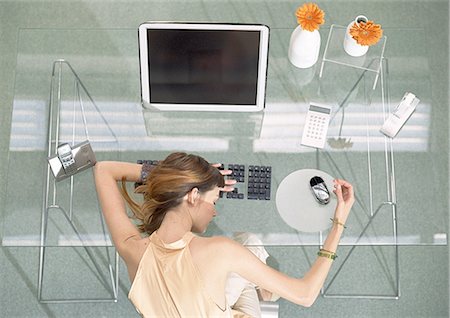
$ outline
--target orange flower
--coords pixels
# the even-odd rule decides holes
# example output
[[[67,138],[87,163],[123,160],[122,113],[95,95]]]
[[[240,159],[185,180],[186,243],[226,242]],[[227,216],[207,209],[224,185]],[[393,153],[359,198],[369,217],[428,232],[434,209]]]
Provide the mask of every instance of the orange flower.
[[[311,31],[318,30],[320,25],[324,24],[324,13],[316,4],[312,3],[306,3],[300,7],[296,10],[296,14],[297,20],[303,30]]]
[[[380,24],[376,24],[372,21],[368,21],[366,22],[354,23],[350,29],[350,34],[354,40],[355,39],[357,43],[361,45],[370,46],[376,44],[380,39],[382,37],[383,31]]]

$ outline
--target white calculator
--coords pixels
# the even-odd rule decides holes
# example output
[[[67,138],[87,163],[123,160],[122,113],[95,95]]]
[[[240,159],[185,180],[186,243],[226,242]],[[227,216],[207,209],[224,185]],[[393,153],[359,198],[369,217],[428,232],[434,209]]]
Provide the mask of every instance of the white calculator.
[[[302,145],[317,148],[323,148],[325,145],[330,118],[331,111],[331,107],[325,105],[313,103],[311,101],[307,114],[301,142]]]

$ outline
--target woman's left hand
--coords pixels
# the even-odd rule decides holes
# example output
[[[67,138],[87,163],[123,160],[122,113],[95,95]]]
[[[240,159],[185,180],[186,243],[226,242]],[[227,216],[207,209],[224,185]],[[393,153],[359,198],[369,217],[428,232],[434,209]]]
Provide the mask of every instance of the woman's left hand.
[[[234,189],[234,185],[236,184],[236,180],[232,179],[229,179],[225,178],[225,185],[222,189],[221,187],[221,191],[226,192],[232,192]],[[228,170],[220,170],[221,174],[224,176],[228,176],[232,174],[232,170],[226,169]],[[218,168],[222,165],[219,163],[217,164],[213,164],[211,165],[217,168]]]

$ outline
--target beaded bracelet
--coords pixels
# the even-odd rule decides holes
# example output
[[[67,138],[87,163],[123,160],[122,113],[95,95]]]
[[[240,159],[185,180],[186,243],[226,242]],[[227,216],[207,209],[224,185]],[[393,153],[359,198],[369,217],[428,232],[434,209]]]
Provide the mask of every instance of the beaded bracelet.
[[[343,226],[344,229],[348,228],[341,222],[336,218],[330,218],[331,221],[335,224]]]
[[[154,167],[153,165],[147,162],[143,162],[142,165],[140,177],[138,181],[136,182],[135,183],[135,188],[139,186],[144,184],[146,182],[149,175],[151,171]]]
[[[142,166],[139,183],[145,183],[147,180],[148,176],[153,168],[155,168],[150,163],[144,162],[142,165]]]

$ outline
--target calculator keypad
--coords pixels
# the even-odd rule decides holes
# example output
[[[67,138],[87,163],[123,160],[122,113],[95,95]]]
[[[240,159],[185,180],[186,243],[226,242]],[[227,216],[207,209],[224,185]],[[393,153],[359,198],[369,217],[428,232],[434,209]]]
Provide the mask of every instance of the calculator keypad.
[[[307,127],[306,126],[307,132],[306,137],[314,139],[319,139],[322,137],[326,124],[326,120],[327,119],[322,116],[313,115],[310,117],[311,123],[312,124]]]
[[[302,145],[317,148],[323,148],[325,145],[330,117],[330,115],[323,113],[309,110],[307,114],[301,142]]]

